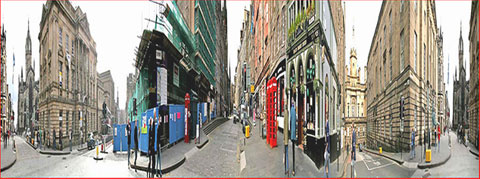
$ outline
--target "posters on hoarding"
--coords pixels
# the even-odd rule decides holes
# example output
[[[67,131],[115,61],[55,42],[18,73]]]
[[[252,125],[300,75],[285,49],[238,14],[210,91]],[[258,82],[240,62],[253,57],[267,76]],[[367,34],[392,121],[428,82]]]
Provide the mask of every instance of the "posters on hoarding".
[[[167,88],[168,84],[167,83],[167,69],[163,67],[157,67],[157,97],[160,98],[156,100],[161,104],[159,105],[166,105],[167,103],[167,97],[168,93]]]

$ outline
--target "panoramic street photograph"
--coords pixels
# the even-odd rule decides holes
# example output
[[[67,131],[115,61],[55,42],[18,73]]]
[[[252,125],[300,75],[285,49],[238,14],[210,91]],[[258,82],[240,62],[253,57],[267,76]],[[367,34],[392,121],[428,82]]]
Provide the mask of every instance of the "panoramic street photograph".
[[[129,1],[38,0],[25,1],[0,0],[1,66],[0,136],[1,169],[0,178],[293,178],[479,178],[479,75],[479,1],[411,0],[354,1],[350,0],[153,0]]]

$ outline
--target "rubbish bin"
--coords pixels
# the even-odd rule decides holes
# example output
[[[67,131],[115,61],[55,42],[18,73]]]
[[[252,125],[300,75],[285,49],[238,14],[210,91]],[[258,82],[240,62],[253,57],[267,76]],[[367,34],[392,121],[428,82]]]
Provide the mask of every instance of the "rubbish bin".
[[[431,162],[431,149],[427,149],[426,152],[426,162],[429,163]]]
[[[250,134],[249,136],[250,130],[250,126],[248,125],[244,128],[246,128],[245,131],[245,137],[249,138]]]
[[[382,147],[379,147],[379,153],[382,154]]]

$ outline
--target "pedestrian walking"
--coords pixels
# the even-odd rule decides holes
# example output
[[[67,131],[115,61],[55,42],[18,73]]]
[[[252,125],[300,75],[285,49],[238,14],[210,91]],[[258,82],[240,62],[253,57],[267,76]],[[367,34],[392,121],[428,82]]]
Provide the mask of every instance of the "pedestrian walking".
[[[42,140],[41,142],[42,136],[42,131],[40,128],[38,137],[39,141],[39,149],[42,149]]]
[[[137,159],[138,145],[138,134],[139,136],[138,131],[139,133],[138,129],[137,120],[135,120],[134,132],[134,136],[135,150],[135,159],[134,164],[135,168],[135,172],[137,172],[137,167],[136,163]]]
[[[326,136],[325,138],[326,146],[324,155],[325,161],[324,165],[325,177],[328,178],[330,158],[330,144],[329,129],[328,114],[325,115],[327,116],[326,118],[325,135]]]
[[[130,167],[130,155],[131,151],[130,153],[131,145],[131,126],[130,122],[128,122],[126,127],[127,135],[127,142],[128,140],[127,146],[128,144],[127,153],[128,158],[127,163],[128,161],[127,165],[129,169]]]
[[[441,134],[440,127],[438,124],[437,128],[438,132],[437,133],[438,138],[437,147],[437,151],[440,152],[440,140]]]
[[[69,139],[70,151],[72,151],[72,143],[73,131],[71,128],[69,134]]]
[[[415,132],[416,131],[412,130],[411,135],[411,151],[410,153],[411,157],[409,158],[414,158],[415,156]]]
[[[199,145],[200,141],[200,137],[199,139],[200,135],[200,125],[202,120],[201,119],[202,114],[203,113],[199,112],[198,121],[197,119],[196,130],[197,128],[196,133],[196,137],[195,141],[196,145],[198,143]]]
[[[63,150],[63,145],[62,138],[63,136],[61,128],[59,131],[59,145],[61,150]]]
[[[424,146],[423,155],[425,159],[426,157],[427,143],[428,142],[427,137],[427,130],[424,130]]]
[[[151,148],[150,159],[151,157],[151,172],[150,176],[153,178],[156,172],[155,170],[156,160],[155,140],[155,131],[156,131],[154,119],[151,119],[151,123],[149,133],[149,148]]]
[[[293,98],[292,96],[290,112],[290,131],[291,137],[290,137],[292,144],[292,157],[293,155],[292,175],[295,176],[295,150],[296,132],[296,110]],[[293,96],[295,95],[291,95]]]
[[[285,148],[284,153],[284,159],[285,175],[289,176],[288,157],[288,125],[288,117],[290,116],[285,116],[284,123],[284,131],[283,129],[284,136],[284,144]],[[288,104],[287,105],[288,107]]]
[[[351,162],[351,177],[354,178],[355,165],[356,157],[356,134],[355,125],[353,121],[352,126],[352,145]]]
[[[55,151],[56,149],[56,132],[57,131],[53,130],[53,147]]]
[[[157,141],[156,139],[157,145],[157,166],[158,170],[157,175],[158,177],[162,177],[161,166],[161,133],[161,129],[160,125],[162,120],[161,120],[164,116],[165,114],[162,112],[165,110],[159,110],[158,122],[157,129]],[[162,107],[163,109],[163,106]]]

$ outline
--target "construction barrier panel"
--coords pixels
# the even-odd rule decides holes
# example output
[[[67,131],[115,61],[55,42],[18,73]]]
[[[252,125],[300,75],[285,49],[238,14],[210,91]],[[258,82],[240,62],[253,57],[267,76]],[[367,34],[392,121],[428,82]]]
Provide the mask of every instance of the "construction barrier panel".
[[[126,133],[126,124],[114,124],[113,127],[113,150],[114,152],[121,151],[127,151],[128,148],[127,143],[128,141]]]
[[[169,105],[169,143],[172,144],[185,137],[185,106],[183,105]]]

